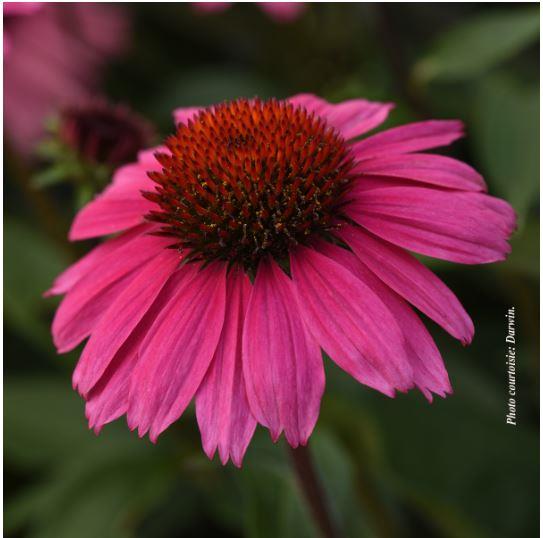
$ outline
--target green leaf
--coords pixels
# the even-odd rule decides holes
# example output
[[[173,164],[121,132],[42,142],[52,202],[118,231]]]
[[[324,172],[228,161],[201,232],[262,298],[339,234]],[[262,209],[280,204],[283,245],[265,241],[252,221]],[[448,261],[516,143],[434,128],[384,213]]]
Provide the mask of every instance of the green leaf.
[[[506,77],[496,75],[483,79],[477,87],[474,102],[471,141],[481,162],[482,169],[494,193],[502,195],[512,204],[519,214],[521,224],[531,203],[536,203],[539,185],[539,92],[537,88],[523,87]]]
[[[47,168],[33,176],[31,182],[33,187],[37,189],[41,189],[67,181],[70,179],[70,174],[63,165],[55,165]]]
[[[371,522],[357,489],[355,464],[351,456],[334,433],[323,428],[317,428],[309,445],[318,469],[324,494],[331,509],[332,516],[342,536],[371,536]]]
[[[432,52],[415,66],[414,79],[420,83],[436,79],[451,81],[463,80],[483,73],[503,61],[509,59],[526,47],[537,41],[539,34],[539,10],[532,8],[515,8],[517,9],[502,10],[476,16],[469,20],[463,21],[443,34],[432,48]]]
[[[13,463],[25,468],[31,468],[62,461],[96,439],[88,429],[85,422],[83,402],[72,389],[68,378],[63,382],[51,377],[32,377],[5,378],[4,393],[6,405],[4,420],[5,436],[4,448],[6,457]]]
[[[81,184],[76,187],[75,204],[75,210],[77,211],[90,202],[95,194],[95,190],[93,184]]]
[[[277,88],[275,84],[251,72],[233,69],[212,68],[214,69],[199,69],[187,72],[169,82],[163,92],[158,94],[150,104],[150,114],[156,117],[166,118],[169,126],[173,120],[171,114],[176,108],[194,106],[206,106],[241,97],[251,98],[257,96],[265,98],[277,95]]]
[[[456,394],[443,400],[437,397],[431,405],[415,392],[390,399],[372,392],[341,376],[341,385],[337,386],[338,379],[334,372],[327,379],[328,391],[332,384],[335,400],[343,400],[350,414],[343,413],[349,423],[352,440],[356,441],[355,432],[360,431],[360,440],[369,437],[363,417],[367,413],[373,420],[377,459],[369,457],[360,444],[353,444],[351,448],[357,467],[368,469],[381,488],[415,511],[437,535],[450,537],[531,536],[535,522],[529,519],[537,505],[537,480],[533,472],[537,464],[537,437],[525,424],[513,429],[505,424],[506,396],[505,381],[496,389],[487,370],[476,371],[473,365],[481,361],[481,351],[474,348],[456,355],[440,344]],[[460,357],[470,352],[469,361]],[[488,354],[489,346],[482,346]],[[328,423],[337,422],[330,417]],[[340,422],[342,417],[332,417]],[[500,350],[494,356],[499,358]]]
[[[11,327],[40,347],[50,350],[51,346],[49,334],[47,314],[51,305],[41,296],[50,286],[53,280],[66,266],[64,255],[38,230],[32,228],[27,224],[10,217],[6,217],[4,223],[4,249],[6,253],[4,269],[4,308],[5,318]]]
[[[259,433],[252,441],[252,446],[240,474],[243,494],[244,535],[248,538],[270,538],[280,536],[286,538],[313,538],[317,531],[311,519],[311,514],[302,497],[291,466],[286,454],[286,450],[282,443],[277,445],[271,443],[268,435]]]
[[[6,512],[6,520],[9,528],[15,530],[25,525],[35,529],[31,536],[43,538],[69,538],[76,536],[83,538],[101,536],[114,538],[134,536],[134,529],[150,510],[169,493],[176,476],[172,457],[165,458],[165,453],[159,449],[151,450],[141,440],[130,442],[128,436],[117,437],[114,443],[96,444],[92,450],[83,450],[79,447],[73,447],[74,453],[63,461],[41,482],[10,502]]]
[[[66,146],[55,138],[51,137],[40,142],[36,149],[36,155],[45,159],[51,160],[55,160],[63,156],[66,152]]]
[[[72,390],[68,379],[63,382],[52,377],[18,377],[6,379],[4,387],[5,404],[5,457],[11,467],[39,471],[39,481],[26,488],[7,505],[5,517],[7,527],[13,532],[25,526],[34,529],[30,536],[42,538],[69,538],[75,536],[83,538],[133,536],[133,528],[167,493],[178,474],[179,461],[186,458],[186,443],[174,445],[166,439],[156,446],[137,438],[122,424],[109,427],[98,437],[88,430],[81,398]]]
[[[527,220],[524,225],[521,231],[513,236],[511,243],[512,251],[505,263],[498,266],[501,270],[514,272],[531,277],[535,281],[539,281],[540,266],[538,252],[540,229],[540,224],[535,217]]]

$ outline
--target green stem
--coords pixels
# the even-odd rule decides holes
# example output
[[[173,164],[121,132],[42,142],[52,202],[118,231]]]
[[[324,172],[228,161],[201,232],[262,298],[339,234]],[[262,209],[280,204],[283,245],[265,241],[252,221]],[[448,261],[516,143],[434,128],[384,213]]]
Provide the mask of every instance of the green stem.
[[[339,538],[340,535],[334,525],[324,491],[321,484],[314,464],[310,450],[307,446],[300,446],[295,449],[289,447],[289,451],[296,474],[305,499],[312,513],[314,520],[324,538]]]

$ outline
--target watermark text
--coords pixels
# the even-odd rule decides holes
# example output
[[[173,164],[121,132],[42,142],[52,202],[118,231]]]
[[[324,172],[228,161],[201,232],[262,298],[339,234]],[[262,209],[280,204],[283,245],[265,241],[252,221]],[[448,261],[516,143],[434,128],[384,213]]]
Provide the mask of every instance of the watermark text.
[[[505,339],[506,347],[507,385],[507,390],[508,396],[507,405],[506,424],[516,426],[517,417],[516,414],[517,400],[516,377],[516,339],[515,316],[515,307],[510,307],[506,314],[506,335]]]

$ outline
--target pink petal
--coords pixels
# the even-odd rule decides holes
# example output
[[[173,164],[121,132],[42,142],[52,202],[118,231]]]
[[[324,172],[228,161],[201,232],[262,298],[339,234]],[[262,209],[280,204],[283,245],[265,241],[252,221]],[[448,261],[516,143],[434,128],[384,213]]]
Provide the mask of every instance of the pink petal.
[[[127,412],[128,406],[128,393],[131,374],[138,359],[138,348],[141,343],[141,334],[137,333],[135,337],[130,337],[122,346],[108,366],[104,374],[90,392],[85,407],[85,414],[89,424],[89,428],[93,429],[96,434],[100,432],[104,425],[115,420]]]
[[[432,392],[444,397],[452,392],[446,369],[440,354],[432,338],[419,318],[406,302],[380,280],[362,263],[350,252],[333,244],[321,242],[318,247],[320,252],[340,263],[349,270],[376,293],[393,315],[403,332],[407,345],[407,354],[413,373],[413,380],[416,386],[422,391],[429,401],[432,401]]]
[[[190,120],[194,119],[194,118],[200,111],[204,110],[204,107],[186,107],[182,108],[178,108],[173,112],[174,117],[174,121],[175,125],[181,124],[186,124]]]
[[[84,397],[101,377],[109,363],[153,303],[165,283],[182,259],[178,252],[169,249],[165,249],[139,269],[131,281],[115,299],[104,313],[94,328],[91,336],[85,347],[73,375],[73,384]]]
[[[146,171],[159,171],[163,168],[154,156],[158,153],[162,153],[171,154],[170,150],[165,146],[162,145],[151,148],[142,150],[138,152],[138,165],[145,168]]]
[[[376,175],[362,174],[355,178],[348,191],[345,195],[345,201],[350,201],[355,200],[363,196],[362,192],[369,190],[378,189],[386,187],[406,187],[413,186],[412,182],[406,179],[393,177],[389,176],[387,177]]]
[[[305,247],[298,247],[291,255],[291,265],[299,309],[310,331],[326,352],[339,366],[359,381],[390,396],[394,396],[394,389],[406,390],[412,386],[412,373],[405,349],[405,341],[401,330],[390,312],[373,291],[340,264],[313,250]]]
[[[148,167],[138,164],[130,164],[122,167],[117,171],[111,184],[98,196],[79,211],[72,224],[69,235],[70,240],[80,240],[109,234],[124,230],[142,223],[145,214],[156,208],[156,204],[144,198],[141,194],[141,190],[153,190],[154,183],[147,176]]]
[[[395,106],[390,103],[371,102],[363,99],[353,99],[337,104],[331,104],[324,100],[311,94],[298,94],[288,99],[289,102],[296,106],[304,107],[308,112],[312,112],[326,120],[329,125],[335,128],[341,133],[344,138],[349,139],[358,136],[367,132],[381,124],[387,118],[389,111]]]
[[[133,272],[146,261],[155,256],[172,241],[154,236],[143,235],[115,250],[105,257],[99,269],[91,272],[81,279],[65,297],[56,312],[52,326],[53,339],[59,353],[67,352],[75,347],[85,338],[89,335],[101,316],[107,309],[111,303],[124,288],[133,276]]]
[[[471,191],[486,191],[486,185],[481,175],[476,172],[473,168],[462,162],[445,156],[428,154],[405,154],[385,156],[359,162],[354,171],[373,176],[382,176],[408,179],[447,188]],[[386,186],[386,178],[384,178],[382,186]]]
[[[345,213],[356,222],[382,238],[395,244],[422,254],[461,263],[486,263],[503,260],[510,251],[510,247],[507,241],[515,226],[515,215],[511,207],[505,202],[480,193],[448,192],[433,189],[416,187],[392,187],[363,191],[354,202],[346,206]]]
[[[357,142],[351,147],[356,158],[360,160],[413,152],[447,145],[463,136],[463,123],[456,120],[433,120],[409,124],[384,131]]]
[[[100,244],[67,269],[56,278],[51,288],[44,293],[45,297],[63,294],[71,290],[75,284],[95,268],[98,268],[104,259],[112,252],[146,232],[151,231],[154,227],[148,224],[141,224],[118,236],[112,238]]]
[[[178,287],[180,281],[185,275],[181,268],[173,274],[162,288],[158,296],[136,327],[117,352],[107,367],[100,379],[87,395],[86,414],[89,421],[89,426],[98,434],[104,425],[116,419],[128,411],[129,388],[132,374],[139,359],[139,350],[142,343],[157,317]]]
[[[431,271],[407,252],[391,244],[369,235],[364,230],[350,226],[345,226],[338,234],[352,249],[358,258],[378,277],[387,285],[440,325],[453,336],[466,344],[472,341],[474,330],[473,323],[461,304],[451,290]]]
[[[197,264],[188,264],[183,267],[183,275],[169,301],[163,308],[141,346],[139,354],[140,358],[133,373],[130,388],[128,418],[131,429],[137,427],[140,437],[149,431],[150,439],[155,442],[159,434],[180,417],[199,387],[210,364],[218,343],[225,315],[225,274],[226,268],[224,264],[214,264],[202,269]]]
[[[242,367],[242,336],[244,319],[252,287],[248,278],[240,269],[233,268],[227,277],[226,284],[226,310],[224,324],[218,345],[210,367],[196,395],[196,414],[201,433],[204,450],[211,460],[218,447],[221,462],[225,465],[230,457],[239,468],[256,426],[256,422],[250,411],[246,395]]]
[[[324,389],[324,373],[321,352],[315,341],[309,336],[296,308],[292,305],[293,286],[291,281],[274,261],[262,260],[259,265],[247,311],[243,333],[243,367],[249,403],[254,416],[260,423],[269,428],[274,442],[284,430],[287,441],[293,447],[306,444],[318,418],[320,403]]]

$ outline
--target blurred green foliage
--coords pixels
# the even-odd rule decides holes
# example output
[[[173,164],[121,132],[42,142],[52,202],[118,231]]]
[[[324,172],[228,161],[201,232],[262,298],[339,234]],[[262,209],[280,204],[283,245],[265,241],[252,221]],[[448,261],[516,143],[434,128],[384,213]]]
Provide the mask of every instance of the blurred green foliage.
[[[432,328],[448,367],[456,394],[428,405],[420,394],[401,395],[392,401],[360,385],[327,361],[327,388],[318,425],[310,442],[336,523],[346,537],[533,537],[537,533],[538,397],[539,89],[538,61],[539,9],[536,5],[431,4],[311,4],[302,18],[290,25],[277,25],[252,5],[236,5],[224,14],[196,15],[187,4],[127,5],[135,26],[132,51],[110,69],[106,91],[111,98],[128,103],[167,133],[171,128],[171,110],[178,106],[205,104],[240,96],[282,96],[308,90],[333,100],[354,97],[396,101],[397,107],[386,126],[417,119],[455,117],[467,122],[468,138],[447,152],[476,165],[484,174],[491,192],[510,200],[519,214],[519,229],[512,241],[513,252],[508,262],[486,267],[463,267],[427,260],[464,302],[476,325],[475,342],[467,349]],[[201,450],[193,413],[189,412],[154,445],[131,434],[122,420],[108,427],[97,437],[86,429],[82,401],[71,391],[70,374],[78,354],[56,357],[48,333],[55,302],[41,297],[56,273],[92,245],[69,246],[64,236],[74,211],[72,185],[54,185],[38,191],[28,179],[39,170],[6,151],[4,245],[5,383],[4,387],[5,529],[6,537],[55,538],[218,536],[273,537],[314,537],[317,532],[292,471],[282,441],[275,446],[264,431],[258,430],[242,470],[208,461]],[[514,305],[518,315],[518,427],[506,426],[505,311]]]

